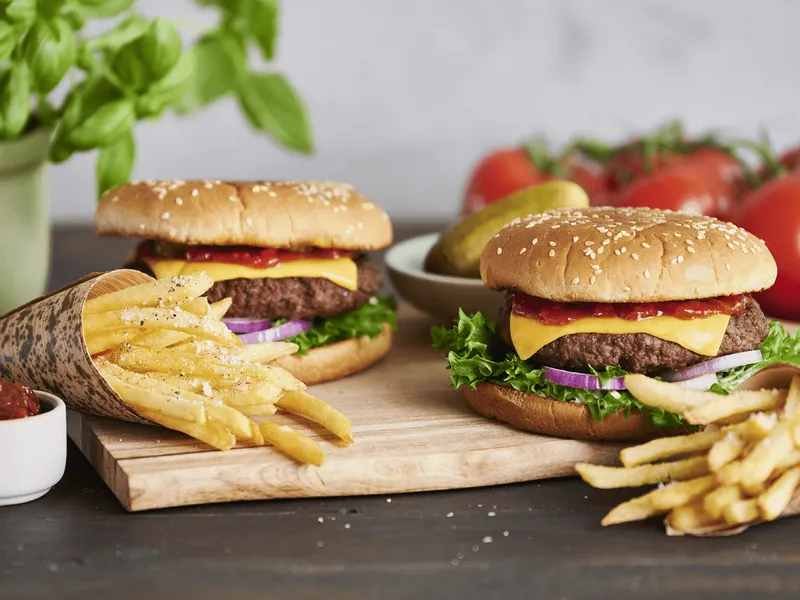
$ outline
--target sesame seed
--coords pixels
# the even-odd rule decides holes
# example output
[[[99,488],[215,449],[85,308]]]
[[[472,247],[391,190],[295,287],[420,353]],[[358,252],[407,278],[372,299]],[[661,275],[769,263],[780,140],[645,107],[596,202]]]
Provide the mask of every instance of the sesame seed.
[[[589,240],[587,240],[586,242],[585,240],[585,245],[588,246],[594,245],[594,242]]]
[[[114,196],[112,199],[112,202],[116,202],[115,203],[119,201],[119,197],[118,196]]]
[[[501,255],[502,253],[502,249],[503,248],[499,247],[497,249],[497,255]]]
[[[191,195],[191,196],[196,197],[199,195],[199,190],[195,188],[195,189],[192,190]]]
[[[726,270],[730,271],[730,269],[731,269],[729,264],[727,262],[726,265]]]
[[[634,260],[638,260],[639,258],[637,254],[636,253],[632,253],[631,256]]]
[[[598,254],[602,254],[604,250],[604,246],[603,248],[602,246],[598,248],[597,253]]]
[[[531,242],[531,245],[534,246],[537,244],[538,240],[538,238],[534,238]]]
[[[682,237],[681,234],[676,232],[676,233],[673,234],[674,236],[678,238]]]
[[[141,223],[143,224],[139,224],[138,227],[140,230],[144,230],[145,228],[145,224]]]
[[[175,203],[180,206],[181,205],[183,204],[183,200],[179,197],[178,197],[175,199]]]
[[[605,239],[604,241],[603,239],[602,245],[605,246],[611,243],[611,240],[609,239]]]
[[[522,247],[519,252],[520,255],[524,254],[527,250],[527,247]]]
[[[631,288],[627,286],[626,286],[622,289],[626,292],[630,292],[631,290]]]
[[[620,255],[621,253],[622,252],[618,249],[615,249],[614,251],[615,255]]]
[[[554,241],[550,241],[549,244],[551,247],[555,247],[556,246],[556,242]]]
[[[671,264],[674,264],[678,262],[677,259],[678,258],[674,258],[672,259],[671,260]]]
[[[734,248],[733,244],[729,242],[728,244],[727,242],[727,247],[731,249],[735,249]]]
[[[169,212],[165,212],[161,215],[161,219],[166,220],[167,220],[170,218],[170,214]]]
[[[648,244],[649,243],[644,242],[643,241],[642,246],[643,248],[647,248],[648,249],[652,247]]]
[[[690,253],[694,253],[697,251],[692,247],[688,247],[687,250]]]
[[[572,239],[573,243],[577,242],[579,239],[579,237],[578,236],[574,236]]]
[[[552,225],[551,227],[552,229],[556,229],[560,228],[560,225],[556,224],[557,225]]]
[[[625,252],[626,254],[627,249],[626,247],[622,247],[620,250],[620,252],[624,254]]]
[[[252,224],[252,219],[248,217],[245,221],[248,226],[251,226]]]
[[[550,249],[549,254],[550,257],[554,257],[555,255],[555,251]]]
[[[580,279],[579,277],[575,277],[572,281],[572,284],[575,285],[579,284],[580,283]]]
[[[235,202],[236,200],[237,202],[237,197],[235,195],[231,195],[228,197],[229,201]]]
[[[684,257],[682,255],[677,257],[677,261],[678,263],[682,263],[684,261]]]
[[[594,284],[596,280],[596,276],[594,275],[593,274],[590,278],[590,284]]]
[[[647,268],[644,272],[645,279],[650,277],[650,273],[648,269]]]
[[[210,183],[206,182],[204,185],[204,188],[208,189],[212,189],[213,187],[214,186]]]
[[[689,239],[685,240],[686,244],[690,246],[691,246],[695,243],[691,240],[687,240]]]

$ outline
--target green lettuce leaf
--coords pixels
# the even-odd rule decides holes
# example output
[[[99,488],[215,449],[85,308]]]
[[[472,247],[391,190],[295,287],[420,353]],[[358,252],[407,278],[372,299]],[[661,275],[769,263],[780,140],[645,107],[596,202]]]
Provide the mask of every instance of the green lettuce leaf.
[[[459,310],[459,315],[452,328],[434,326],[431,331],[434,348],[446,351],[454,387],[470,386],[473,390],[478,383],[488,382],[511,387],[517,390],[569,402],[586,404],[594,419],[599,420],[622,409],[627,415],[632,409],[644,411],[653,427],[666,427],[687,426],[681,417],[660,409],[645,406],[626,391],[600,390],[586,390],[553,384],[544,379],[544,370],[520,359],[515,352],[504,352],[496,340],[494,325],[480,313],[469,316]],[[760,363],[719,374],[720,382],[711,390],[721,393],[728,393],[758,369],[774,362],[787,362],[800,365],[800,336],[789,336],[778,322],[771,324],[769,334],[762,344],[764,360]],[[614,377],[624,376],[628,373],[616,365],[601,371],[591,370],[605,382]]]
[[[375,296],[358,309],[316,321],[310,329],[296,336],[284,340],[295,343],[299,346],[298,354],[306,355],[310,349],[332,343],[365,335],[374,338],[382,332],[384,322],[396,330],[396,308],[394,299],[390,296]],[[287,320],[275,321],[274,325],[279,325]]]

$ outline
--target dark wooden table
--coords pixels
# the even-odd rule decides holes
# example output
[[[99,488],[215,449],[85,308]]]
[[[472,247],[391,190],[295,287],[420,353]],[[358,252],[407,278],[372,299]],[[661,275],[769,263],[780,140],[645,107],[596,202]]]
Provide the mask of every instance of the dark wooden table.
[[[80,453],[70,444],[66,475],[48,496],[31,504],[0,509],[0,600],[71,598],[234,600],[256,598],[307,599],[458,598],[462,600],[496,598],[675,598],[679,600],[719,598],[800,598],[800,518],[756,527],[741,536],[725,539],[666,538],[658,521],[602,529],[598,522],[610,507],[631,495],[629,491],[599,491],[571,479],[460,491],[393,496],[256,502],[172,509],[128,515]],[[62,285],[92,271],[117,267],[132,244],[117,240],[95,240],[87,227],[60,228],[55,234],[52,287]],[[400,237],[422,228],[400,228]]]

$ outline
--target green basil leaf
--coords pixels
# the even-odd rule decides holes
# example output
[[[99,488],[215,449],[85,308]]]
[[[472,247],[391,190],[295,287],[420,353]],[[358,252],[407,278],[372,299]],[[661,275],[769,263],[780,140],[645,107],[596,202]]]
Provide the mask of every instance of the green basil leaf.
[[[247,67],[247,59],[245,49],[240,40],[223,31],[204,35],[190,51],[193,56],[196,67],[193,72],[189,85],[177,108],[178,114],[185,114],[199,110],[225,95],[234,91],[238,80]]]
[[[309,122],[303,102],[285,78],[279,74],[250,74],[238,83],[237,98],[245,115],[253,127],[268,134],[277,142],[285,147],[308,155],[314,151]]]
[[[81,5],[85,7],[88,16],[94,18],[109,18],[114,17],[131,8],[135,0],[77,0]]]
[[[142,59],[147,66],[154,80],[158,80],[169,72],[176,64],[181,54],[182,45],[180,36],[175,28],[163,18],[154,19],[148,29],[137,41],[137,49]]]
[[[74,150],[64,138],[57,137],[51,145],[48,157],[51,162],[58,164],[65,162],[73,155]]]
[[[0,74],[0,139],[10,139],[19,135],[24,129],[28,121],[30,114],[31,79],[29,67],[24,62],[12,63],[14,64]]]
[[[251,0],[250,7],[249,21],[252,34],[259,46],[264,57],[268,60],[273,60],[275,53],[275,44],[278,34],[279,5],[278,0]]]
[[[112,29],[101,35],[86,41],[89,48],[93,50],[100,49],[106,49],[115,50],[129,43],[143,35],[147,30],[149,26],[149,21],[139,15],[133,14],[123,19]]]
[[[32,26],[25,38],[23,52],[26,60],[31,68],[34,83],[38,92],[44,94],[48,93],[56,87],[70,68],[74,64],[76,53],[74,32],[64,19],[57,19],[38,21]]]
[[[36,0],[13,0],[5,7],[5,12],[8,18],[15,23],[29,25],[35,20],[36,14]]]
[[[73,30],[79,31],[84,27],[86,20],[85,12],[80,5],[69,4],[61,12],[62,17],[69,23]]]
[[[116,76],[116,80],[128,91],[137,92],[144,90],[150,80],[148,65],[138,51],[138,39],[119,48],[111,60],[111,71]]]
[[[191,51],[181,55],[177,63],[169,73],[149,88],[145,94],[136,99],[136,114],[141,118],[153,117],[158,115],[185,95],[193,74],[196,70],[195,56]]]
[[[134,105],[129,99],[121,99],[110,102],[99,107],[83,122],[68,134],[68,140],[77,150],[86,150],[107,145],[111,143],[119,136],[132,127],[135,118]]]
[[[60,125],[63,130],[70,131],[76,128],[79,124],[84,122],[97,108],[119,98],[119,92],[103,78],[96,76],[79,83],[72,88],[66,97]]]
[[[131,128],[123,132],[110,144],[104,146],[99,149],[96,170],[97,193],[99,198],[107,190],[130,181],[135,155],[135,142]]]
[[[66,4],[66,0],[37,0],[37,10],[38,14],[47,19],[54,18],[64,6]]]
[[[0,21],[0,63],[2,63],[9,58],[19,38],[16,30],[12,25],[4,21]]]

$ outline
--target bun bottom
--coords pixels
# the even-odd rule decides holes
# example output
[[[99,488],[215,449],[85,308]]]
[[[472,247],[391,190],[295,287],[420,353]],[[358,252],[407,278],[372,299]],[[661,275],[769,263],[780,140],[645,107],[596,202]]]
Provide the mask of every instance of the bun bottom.
[[[632,411],[627,418],[622,410],[597,422],[592,416],[588,408],[582,404],[561,401],[518,391],[510,387],[484,383],[477,385],[475,391],[465,387],[461,388],[464,399],[478,413],[507,423],[519,429],[531,432],[580,440],[639,441],[683,432],[677,429],[652,429],[646,414]]]
[[[390,350],[392,341],[392,333],[390,325],[384,324],[383,332],[372,338],[362,336],[310,349],[307,355],[294,355],[282,357],[273,363],[286,369],[301,381],[308,385],[312,385],[340,379],[366,369],[382,359]]]

